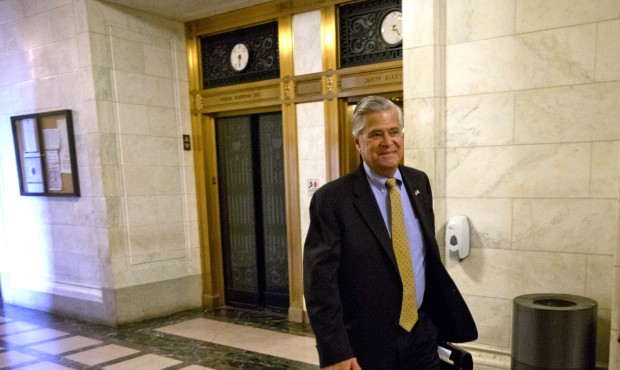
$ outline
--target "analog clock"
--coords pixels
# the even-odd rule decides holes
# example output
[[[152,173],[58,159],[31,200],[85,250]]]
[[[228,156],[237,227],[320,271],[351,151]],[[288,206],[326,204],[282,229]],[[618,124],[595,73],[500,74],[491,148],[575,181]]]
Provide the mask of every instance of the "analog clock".
[[[234,70],[239,72],[244,70],[247,66],[249,61],[249,50],[248,46],[244,43],[238,43],[234,45],[230,53],[230,61],[231,65]]]
[[[401,42],[403,37],[402,32],[402,15],[401,11],[395,11],[390,12],[386,14],[381,23],[381,31],[380,33],[383,40],[390,45],[395,45]]]

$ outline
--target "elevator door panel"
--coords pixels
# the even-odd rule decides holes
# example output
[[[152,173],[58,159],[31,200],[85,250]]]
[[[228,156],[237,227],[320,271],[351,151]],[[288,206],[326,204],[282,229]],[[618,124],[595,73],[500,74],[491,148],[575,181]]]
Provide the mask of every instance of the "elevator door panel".
[[[224,118],[216,120],[216,127],[218,154],[218,166],[221,215],[221,231],[224,262],[226,303],[233,306],[259,309],[266,308],[285,311],[289,303],[288,288],[288,264],[285,213],[282,131],[281,114],[265,114]]]

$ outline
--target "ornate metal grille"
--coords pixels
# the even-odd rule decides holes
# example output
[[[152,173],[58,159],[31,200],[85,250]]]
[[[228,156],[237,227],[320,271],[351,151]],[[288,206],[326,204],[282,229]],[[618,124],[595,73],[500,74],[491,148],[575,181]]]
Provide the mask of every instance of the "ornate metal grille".
[[[278,78],[280,73],[278,39],[278,22],[273,22],[215,35],[202,37],[201,42],[203,82],[203,89],[211,88],[270,79]],[[230,53],[234,45],[242,42],[247,45],[250,53],[248,65],[243,71],[238,72],[233,69],[230,62]]]
[[[402,44],[390,45],[383,40],[380,32],[382,19],[391,11],[401,10],[401,0],[379,0],[375,1],[363,1],[351,4],[339,6],[339,30],[340,52],[340,67],[344,68],[393,60],[402,59]]]

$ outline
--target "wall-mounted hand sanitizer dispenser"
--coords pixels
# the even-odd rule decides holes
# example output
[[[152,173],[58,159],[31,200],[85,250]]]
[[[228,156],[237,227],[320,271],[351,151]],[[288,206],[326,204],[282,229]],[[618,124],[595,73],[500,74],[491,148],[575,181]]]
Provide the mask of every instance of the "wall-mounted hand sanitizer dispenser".
[[[469,255],[470,245],[470,238],[469,223],[467,217],[462,215],[456,215],[449,219],[446,229],[446,238],[445,242],[450,255],[457,255],[459,259],[463,259]]]

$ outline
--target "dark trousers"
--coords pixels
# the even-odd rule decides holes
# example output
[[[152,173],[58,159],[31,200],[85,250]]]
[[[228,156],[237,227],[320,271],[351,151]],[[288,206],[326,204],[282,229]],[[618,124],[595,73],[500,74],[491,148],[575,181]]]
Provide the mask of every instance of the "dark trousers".
[[[437,329],[427,313],[421,310],[419,313],[419,318],[411,332],[400,329],[397,342],[392,345],[386,345],[381,347],[381,353],[356,353],[362,370],[435,370],[440,368],[440,362],[437,350]]]

